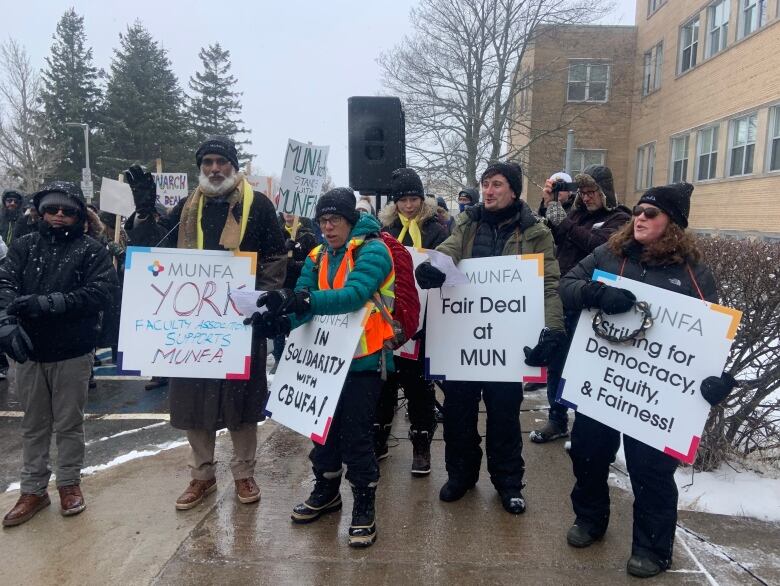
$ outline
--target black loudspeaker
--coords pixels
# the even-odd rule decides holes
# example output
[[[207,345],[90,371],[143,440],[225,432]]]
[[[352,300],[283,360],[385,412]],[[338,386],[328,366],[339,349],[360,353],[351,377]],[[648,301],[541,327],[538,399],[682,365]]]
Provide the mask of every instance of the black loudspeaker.
[[[405,146],[405,123],[404,114],[400,99],[393,97],[349,97],[348,105],[349,182],[352,189],[365,193],[389,193],[391,172],[406,165]]]

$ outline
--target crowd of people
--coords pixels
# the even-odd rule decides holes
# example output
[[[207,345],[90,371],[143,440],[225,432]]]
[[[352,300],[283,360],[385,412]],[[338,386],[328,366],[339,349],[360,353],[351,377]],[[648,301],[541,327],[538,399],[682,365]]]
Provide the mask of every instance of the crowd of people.
[[[256,289],[266,291],[258,300],[259,311],[245,321],[253,329],[249,380],[170,378],[170,425],[187,433],[191,479],[174,504],[179,511],[193,508],[216,489],[215,437],[218,430],[228,429],[233,449],[230,465],[238,501],[248,505],[261,499],[255,476],[257,431],[267,396],[266,343],[272,339],[278,364],[287,334],[316,316],[348,313],[372,304],[324,444],[314,443],[309,456],[314,476],[314,490],[290,511],[293,523],[309,523],[341,508],[341,477],[349,481],[354,499],[347,543],[355,547],[371,546],[377,539],[376,494],[400,390],[407,401],[410,423],[411,475],[425,478],[431,471],[431,441],[438,428],[435,386],[424,374],[425,345],[447,343],[426,338],[426,324],[412,337],[421,347],[416,358],[394,356],[392,314],[395,302],[396,266],[381,231],[408,247],[437,250],[454,260],[525,254],[542,255],[544,270],[544,327],[534,348],[525,347],[526,364],[547,367],[548,422],[530,434],[532,442],[547,443],[569,436],[568,412],[555,397],[580,310],[591,307],[613,315],[631,310],[637,300],[630,291],[591,280],[594,270],[600,269],[709,301],[717,301],[715,283],[687,229],[692,185],[680,184],[649,188],[632,210],[619,204],[610,168],[591,165],[573,178],[556,172],[545,184],[537,213],[523,199],[523,170],[514,162],[494,162],[481,174],[480,191],[470,186],[458,193],[458,214],[451,213],[444,198],[429,197],[418,174],[408,167],[393,171],[388,204],[376,213],[371,201],[344,187],[332,189],[318,199],[314,221],[277,213],[269,197],[254,191],[240,170],[234,142],[218,135],[203,141],[195,156],[200,172],[197,188],[168,212],[156,206],[156,186],[152,175],[137,165],[126,171],[136,207],[117,236],[115,218],[88,207],[77,184],[53,181],[35,194],[26,213],[21,192],[4,192],[0,220],[4,259],[0,263],[0,347],[15,371],[15,388],[23,409],[23,463],[20,499],[3,520],[4,528],[23,524],[49,504],[49,445],[53,434],[57,443],[56,481],[63,516],[79,514],[87,505],[79,486],[84,457],[84,413],[96,345],[110,345],[116,351],[123,250],[128,245],[257,252]],[[519,416],[524,390],[522,382],[442,382],[446,479],[438,495],[444,503],[461,499],[478,481],[483,453],[478,425],[480,400],[485,403],[487,471],[504,509],[515,516],[526,511],[523,448]],[[655,575],[670,567],[676,516],[675,459],[628,436],[622,436],[635,499],[633,537],[627,572],[643,578]],[[572,426],[570,455],[576,480],[571,496],[575,520],[565,539],[574,547],[586,547],[603,537],[609,523],[608,471],[621,442],[621,433],[579,413]],[[701,395],[713,405],[723,400],[736,383],[728,374],[714,374],[702,382]],[[426,260],[414,272],[420,290],[441,288],[445,274]]]

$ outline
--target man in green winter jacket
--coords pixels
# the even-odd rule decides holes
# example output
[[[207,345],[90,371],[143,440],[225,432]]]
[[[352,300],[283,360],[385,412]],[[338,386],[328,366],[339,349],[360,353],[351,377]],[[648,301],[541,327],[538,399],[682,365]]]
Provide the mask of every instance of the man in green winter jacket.
[[[353,190],[346,188],[336,188],[323,195],[316,205],[316,219],[323,233],[326,243],[313,249],[306,260],[294,291],[287,289],[265,293],[258,301],[258,307],[268,307],[268,312],[253,314],[252,321],[266,337],[289,333],[291,329],[309,321],[315,315],[334,315],[354,312],[365,306],[377,292],[392,294],[393,266],[390,252],[378,235],[381,226],[375,217],[357,212]],[[341,509],[342,503],[339,490],[343,463],[347,468],[346,477],[352,485],[354,500],[352,520],[349,530],[349,545],[356,547],[371,546],[376,539],[374,504],[379,471],[373,445],[373,422],[382,382],[380,371],[392,367],[392,352],[384,350],[384,342],[393,337],[392,328],[373,304],[352,362],[324,445],[315,443],[310,455],[316,480],[314,489],[306,501],[293,507],[292,520],[297,523],[310,523],[326,513]]]
[[[549,229],[537,221],[527,204],[520,199],[522,188],[522,170],[518,164],[501,162],[490,165],[481,177],[483,202],[460,213],[451,236],[435,249],[448,255],[457,263],[462,259],[525,254],[544,254],[545,329],[536,348],[526,350],[528,365],[546,366],[563,338],[563,313],[558,291],[560,272],[554,253],[553,239]],[[519,412],[523,396],[522,383],[454,381],[447,380],[445,390],[444,419],[445,460],[449,479],[440,492],[440,499],[446,502],[458,500],[477,483],[482,455],[477,425],[480,398],[484,399],[487,415],[486,448],[491,481],[498,492],[505,510],[515,515],[524,512],[526,504],[521,492],[524,472]],[[438,288],[444,283],[445,275],[427,262],[418,266],[415,275],[421,288]],[[445,342],[440,340],[428,340],[432,344]]]

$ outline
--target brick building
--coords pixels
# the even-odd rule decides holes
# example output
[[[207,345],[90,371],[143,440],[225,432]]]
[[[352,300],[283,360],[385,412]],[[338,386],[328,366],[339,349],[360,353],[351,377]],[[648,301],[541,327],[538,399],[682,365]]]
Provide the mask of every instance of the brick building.
[[[690,221],[692,227],[702,231],[760,232],[780,237],[780,60],[780,0],[637,0],[636,27],[566,26],[544,31],[522,62],[523,71],[535,74],[532,89],[519,96],[516,105],[516,127],[531,127],[531,143],[517,132],[510,135],[516,145],[528,144],[525,160],[531,182],[539,184],[553,171],[563,167],[565,128],[545,132],[566,120],[575,131],[574,172],[591,162],[603,162],[612,168],[620,201],[631,206],[647,187],[684,180],[695,184]],[[539,203],[538,189],[531,185],[528,192],[531,204]]]

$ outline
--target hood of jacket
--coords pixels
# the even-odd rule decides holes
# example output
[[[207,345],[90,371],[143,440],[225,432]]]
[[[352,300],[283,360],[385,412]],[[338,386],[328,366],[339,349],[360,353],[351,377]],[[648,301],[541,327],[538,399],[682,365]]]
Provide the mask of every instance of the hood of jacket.
[[[435,201],[430,198],[425,198],[421,208],[417,216],[418,225],[422,226],[431,219],[436,219],[437,208]],[[379,216],[382,226],[388,227],[399,221],[399,213],[396,204],[391,202],[380,211]]]

